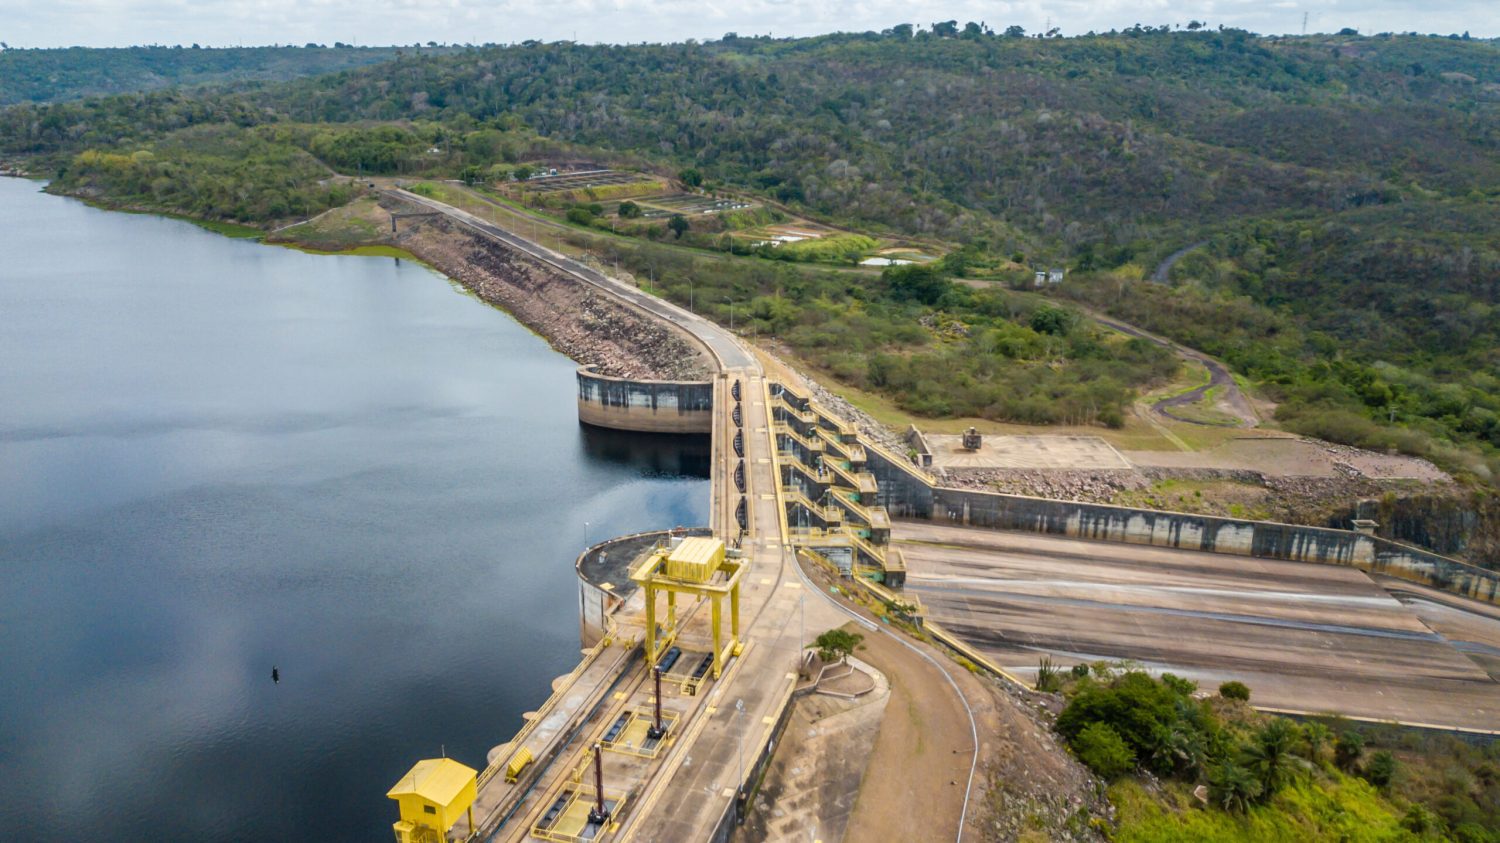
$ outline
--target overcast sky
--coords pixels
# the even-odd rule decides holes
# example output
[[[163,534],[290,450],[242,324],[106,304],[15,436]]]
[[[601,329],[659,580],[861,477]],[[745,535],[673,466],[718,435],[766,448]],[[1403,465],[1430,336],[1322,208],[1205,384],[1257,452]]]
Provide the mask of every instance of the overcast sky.
[[[997,30],[1016,23],[1033,32],[1050,22],[1068,35],[1140,24],[1184,23],[1194,19],[1267,33],[1300,33],[1306,11],[1310,33],[1353,27],[1365,33],[1388,31],[1463,32],[1490,38],[1500,33],[1500,11],[1495,0],[1183,0],[1026,0],[934,3],[907,0],[591,0],[181,0],[0,0],[0,40],[14,47],[119,46],[150,43],[219,46],[342,41],[368,45],[437,41],[447,43],[519,42],[527,39],[622,43],[716,38],[728,32],[782,36],[883,29],[905,21],[925,26],[938,20],[982,20]]]

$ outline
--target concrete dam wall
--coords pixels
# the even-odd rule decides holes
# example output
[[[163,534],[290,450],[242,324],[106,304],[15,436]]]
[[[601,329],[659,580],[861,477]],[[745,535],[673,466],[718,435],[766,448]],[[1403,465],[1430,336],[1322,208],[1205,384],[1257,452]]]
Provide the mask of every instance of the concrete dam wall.
[[[712,431],[713,386],[711,382],[632,380],[599,374],[591,365],[577,370],[579,418],[581,422],[599,427],[653,433],[706,434]]]
[[[867,448],[868,465],[880,485],[876,500],[895,517],[913,518],[980,527],[1249,556],[1351,566],[1435,587],[1473,599],[1500,604],[1500,573],[1382,538],[1346,530],[1150,510],[941,487],[906,461],[875,448]]]

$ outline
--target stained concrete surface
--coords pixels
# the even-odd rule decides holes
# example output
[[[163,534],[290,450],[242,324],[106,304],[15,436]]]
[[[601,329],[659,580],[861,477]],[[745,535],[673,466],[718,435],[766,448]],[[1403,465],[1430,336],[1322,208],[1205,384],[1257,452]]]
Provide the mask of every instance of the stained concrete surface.
[[[981,447],[973,451],[962,448],[962,437],[957,435],[923,433],[933,453],[933,468],[1063,469],[1076,470],[1127,470],[1133,467],[1113,446],[1100,437],[1073,435],[987,435],[983,437]]]
[[[866,664],[861,669],[844,680],[860,679],[860,696],[850,699],[815,693],[798,699],[751,813],[732,839],[736,843],[756,843],[760,841],[805,840],[837,841],[843,839],[891,691],[884,676]],[[849,685],[836,680],[833,684]]]
[[[1500,729],[1500,685],[1486,670],[1486,660],[1500,652],[1500,618],[1489,608],[1448,597],[1404,604],[1361,571],[1346,567],[1097,542],[899,521],[893,532],[909,567],[907,591],[919,596],[929,616],[981,648],[1001,665],[1017,673],[1032,674],[1044,653],[1063,666],[1084,661],[1129,659],[1155,671],[1171,671],[1211,688],[1228,679],[1242,680],[1253,689],[1252,702],[1262,706],[1489,730]]]

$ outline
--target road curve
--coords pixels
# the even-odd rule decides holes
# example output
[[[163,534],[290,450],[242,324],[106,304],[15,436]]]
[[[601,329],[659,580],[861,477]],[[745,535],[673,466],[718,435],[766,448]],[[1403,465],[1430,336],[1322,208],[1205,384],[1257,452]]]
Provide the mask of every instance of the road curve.
[[[1210,374],[1209,382],[1189,392],[1157,401],[1152,406],[1153,410],[1178,421],[1207,426],[1233,426],[1254,427],[1261,423],[1251,404],[1227,368],[1219,361],[1205,354],[1097,312],[1089,311],[1089,316],[1102,325],[1130,336],[1146,340],[1168,349],[1188,360],[1201,364]],[[1200,402],[1209,391],[1216,388],[1222,388],[1224,401],[1236,417],[1237,421],[1220,423],[1208,422],[1174,414],[1171,408]]]
[[[1170,270],[1179,260],[1192,251],[1206,245],[1210,241],[1204,240],[1184,247],[1169,255],[1155,270],[1150,277],[1151,281],[1162,284],[1170,283]]]
[[[609,277],[583,264],[538,244],[514,234],[486,220],[450,205],[398,188],[383,193],[429,208],[483,235],[501,242],[536,259],[683,329],[701,341],[718,361],[720,369],[759,369],[754,357],[729,331],[706,319],[621,281]]]

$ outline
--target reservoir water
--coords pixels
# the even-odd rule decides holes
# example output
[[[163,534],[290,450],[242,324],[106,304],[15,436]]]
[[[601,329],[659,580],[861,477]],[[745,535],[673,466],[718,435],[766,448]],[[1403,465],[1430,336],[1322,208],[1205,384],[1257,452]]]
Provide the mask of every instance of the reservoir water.
[[[0,178],[0,763],[0,826],[32,839],[153,840],[387,840],[397,812],[384,793],[415,759],[445,753],[478,768],[579,657],[577,594],[572,561],[586,541],[626,532],[707,521],[707,444],[593,432],[576,424],[573,364],[504,314],[474,300],[425,267],[388,258],[311,255],[222,237],[179,221],[101,211],[39,192],[36,183]]]

